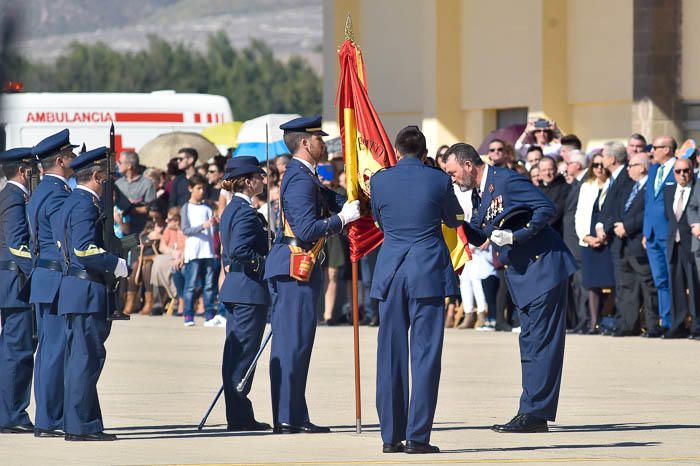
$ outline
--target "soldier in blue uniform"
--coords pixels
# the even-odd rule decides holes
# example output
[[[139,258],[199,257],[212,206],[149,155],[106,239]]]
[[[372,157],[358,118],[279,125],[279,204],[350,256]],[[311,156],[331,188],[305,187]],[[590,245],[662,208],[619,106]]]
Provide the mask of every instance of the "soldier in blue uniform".
[[[80,154],[69,165],[75,172],[77,187],[66,199],[60,212],[60,230],[54,234],[60,236],[60,246],[66,265],[66,270],[59,289],[58,313],[66,319],[64,419],[65,440],[70,441],[108,441],[117,439],[115,435],[104,433],[102,419],[96,386],[106,358],[105,342],[110,332],[111,322],[107,320],[106,300],[113,301],[113,297],[105,285],[105,276],[128,277],[126,261],[104,250],[101,224],[103,183],[108,176],[105,161],[108,151],[103,147]],[[112,211],[103,214],[112,216]]]
[[[14,148],[0,154],[0,164],[9,183],[0,193],[0,314],[2,325],[0,336],[0,433],[33,433],[34,427],[26,411],[30,401],[33,361],[33,326],[31,308],[27,302],[29,298],[20,295],[26,291],[26,282],[30,274],[32,265],[29,233],[26,214],[26,204],[29,199],[29,182],[35,159],[30,148]]]
[[[473,215],[470,224],[466,224],[469,242],[479,246],[489,239],[494,246],[499,259],[504,264],[506,281],[513,300],[519,311],[521,325],[520,346],[523,390],[517,415],[508,423],[491,427],[498,432],[544,432],[548,430],[547,421],[554,421],[557,409],[563,362],[566,316],[566,298],[568,277],[577,269],[575,260],[561,238],[547,223],[555,214],[554,204],[524,177],[509,169],[486,166],[471,145],[460,143],[454,145],[444,154],[445,168],[462,190],[472,190]]]
[[[30,301],[35,307],[39,343],[34,366],[34,391],[36,407],[34,436],[39,437],[49,437],[64,436],[63,425],[65,319],[57,313],[58,293],[63,273],[63,261],[57,243],[59,236],[55,234],[61,231],[60,211],[64,201],[72,193],[67,181],[74,171],[68,166],[75,157],[73,150],[76,146],[69,143],[69,129],[65,129],[43,140],[34,147],[34,153],[43,167],[44,177],[33,193],[27,208],[32,244],[33,268],[31,280],[35,285],[31,288]]]
[[[444,297],[457,295],[459,291],[449,253],[442,234],[441,223],[454,228],[463,223],[464,215],[455,194],[450,177],[440,170],[423,164],[422,159],[427,151],[425,137],[416,126],[408,126],[397,134],[395,144],[398,161],[397,166],[377,172],[371,179],[371,203],[375,221],[384,232],[384,241],[379,252],[372,282],[371,297],[379,300],[380,325],[378,334],[376,400],[384,453],[439,453],[438,447],[429,444],[438,393],[445,320]],[[412,391],[409,403],[409,327]]]
[[[222,370],[228,431],[257,431],[271,429],[269,424],[256,421],[251,401],[247,397],[253,383],[248,383],[241,394],[236,389],[254,359],[261,342],[266,322],[268,307],[270,300],[266,282],[263,278],[265,258],[269,250],[265,218],[252,207],[252,198],[263,191],[265,172],[259,167],[257,158],[249,156],[238,156],[227,161],[223,187],[234,194],[221,216],[220,231],[223,250],[222,254],[226,275],[220,291],[219,300],[223,302],[229,315],[226,321],[227,335],[224,349]]]
[[[296,118],[280,126],[284,133],[284,141],[293,157],[287,166],[280,189],[281,219],[280,231],[267,259],[264,278],[267,279],[273,306],[271,324],[273,333],[270,364],[270,372],[274,428],[276,433],[318,433],[329,432],[330,428],[317,426],[310,422],[305,396],[306,383],[316,327],[316,305],[323,281],[320,266],[314,266],[314,262],[326,236],[339,233],[345,225],[359,218],[359,201],[348,203],[344,197],[323,186],[316,174],[315,168],[325,151],[320,116]]]

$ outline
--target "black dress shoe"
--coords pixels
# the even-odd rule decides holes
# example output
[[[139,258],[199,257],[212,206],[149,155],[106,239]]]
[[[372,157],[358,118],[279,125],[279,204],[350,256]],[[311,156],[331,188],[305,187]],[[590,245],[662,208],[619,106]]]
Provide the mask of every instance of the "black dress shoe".
[[[302,432],[307,433],[330,433],[331,429],[328,427],[322,426],[318,426],[308,421],[301,425]]]
[[[394,444],[388,443],[384,443],[383,445],[382,452],[385,453],[400,453],[404,452],[404,445],[402,442],[398,442]]]
[[[34,425],[30,423],[31,424],[21,425],[9,426],[0,428],[0,433],[18,434],[27,433],[34,433]]]
[[[84,434],[72,434],[66,433],[64,437],[66,441],[113,441],[117,440],[117,436],[113,434],[108,434],[104,432],[96,432],[98,433]]]
[[[500,425],[493,425],[492,428],[495,432],[504,433],[527,433],[548,432],[547,421],[532,415],[526,414],[517,414],[511,421],[506,424]]]
[[[227,427],[227,431],[231,432],[254,431],[264,431],[272,429],[270,424],[253,420],[251,423],[245,424],[229,424]]]
[[[378,327],[380,323],[379,318],[380,317],[376,316],[372,318],[369,324],[370,327]]]
[[[688,337],[688,339],[695,340],[700,340],[700,334],[693,334],[691,333]]]
[[[635,336],[638,334],[634,332],[629,330],[614,329],[616,330],[613,330],[612,335],[614,337],[620,337]]]
[[[57,430],[44,429],[34,428],[34,436],[38,438],[64,437],[66,435],[63,431],[56,429]]]
[[[669,330],[662,334],[661,337],[663,339],[676,339],[687,338],[688,334],[686,331],[682,330]]]
[[[643,338],[660,338],[662,334],[661,333],[660,331],[653,331],[649,332],[644,332],[642,335]]]
[[[439,447],[430,444],[412,441],[407,441],[404,450],[405,453],[410,454],[421,454],[440,453]]]
[[[329,427],[318,426],[310,422],[304,422],[301,426],[297,426],[284,423],[281,423],[274,428],[274,433],[281,434],[311,433],[330,433],[331,431]]]

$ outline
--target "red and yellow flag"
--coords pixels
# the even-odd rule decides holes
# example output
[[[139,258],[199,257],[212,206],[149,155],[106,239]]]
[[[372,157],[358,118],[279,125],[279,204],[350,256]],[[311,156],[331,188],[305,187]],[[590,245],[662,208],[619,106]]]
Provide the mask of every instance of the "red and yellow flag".
[[[370,178],[376,171],[396,164],[396,159],[392,145],[370,100],[367,90],[364,64],[360,49],[351,38],[347,38],[339,49],[340,69],[337,98],[340,131],[344,157],[348,200],[360,200],[362,217],[348,226],[351,262],[355,262],[379,246],[383,240],[383,234],[374,223],[369,205],[370,191]]]

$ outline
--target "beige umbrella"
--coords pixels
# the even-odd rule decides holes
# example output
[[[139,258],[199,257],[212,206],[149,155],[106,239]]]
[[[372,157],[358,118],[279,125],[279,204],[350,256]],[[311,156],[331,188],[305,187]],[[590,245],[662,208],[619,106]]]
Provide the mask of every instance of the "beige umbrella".
[[[139,151],[139,158],[140,164],[146,167],[154,167],[165,169],[169,161],[178,154],[179,149],[186,147],[191,147],[198,151],[200,161],[205,161],[212,157],[220,154],[216,146],[201,134],[189,132],[176,132],[178,131],[160,135],[145,144]]]

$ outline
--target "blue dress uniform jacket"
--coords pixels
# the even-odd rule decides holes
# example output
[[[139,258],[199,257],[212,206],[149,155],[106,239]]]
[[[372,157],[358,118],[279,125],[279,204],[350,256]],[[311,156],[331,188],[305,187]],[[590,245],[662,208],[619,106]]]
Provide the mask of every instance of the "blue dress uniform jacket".
[[[268,249],[267,235],[264,218],[244,199],[235,195],[224,211],[221,219],[220,226],[224,265],[229,267],[218,298],[225,304],[228,313],[226,325],[227,333],[223,356],[222,371],[228,426],[235,428],[249,426],[255,422],[253,407],[247,396],[252,386],[252,379],[240,394],[236,389],[251,364],[260,345],[266,322],[268,306],[270,301],[267,284],[263,278],[265,259]]]
[[[64,231],[60,222],[60,212],[64,202],[72,191],[62,179],[46,174],[33,193],[27,208],[31,236],[34,265],[31,280],[36,285],[31,288],[30,302],[35,305],[37,328],[39,343],[35,359],[34,376],[34,389],[36,406],[35,427],[45,430],[63,430],[64,369],[65,341],[65,317],[57,315],[58,293],[63,273],[64,261],[58,248],[58,236],[54,236],[55,232]]]
[[[280,196],[284,215],[296,237],[305,243],[315,242],[321,238],[341,232],[343,226],[339,217],[335,215],[325,218],[321,217],[321,211],[324,201],[332,213],[336,213],[341,210],[346,198],[322,185],[321,181],[305,165],[293,158],[286,167],[280,190]],[[289,275],[290,267],[290,251],[289,246],[278,241],[273,245],[266,262],[264,278]],[[277,238],[281,239],[282,234],[278,232]],[[279,231],[283,232],[283,225]]]
[[[487,167],[485,188],[478,211],[467,227],[469,242],[478,245],[482,244],[505,216],[517,209],[528,208],[532,215],[524,227],[513,230],[514,244],[500,247],[494,245],[499,258],[507,267],[505,276],[513,300],[518,308],[521,323],[520,346],[523,391],[520,400],[519,414],[529,414],[552,422],[556,416],[562,371],[565,335],[568,278],[577,268],[575,260],[559,235],[547,224],[555,212],[555,207],[547,197],[523,176],[504,168]]]
[[[17,270],[0,270],[0,317],[2,325],[0,336],[0,427],[30,426],[31,422],[26,411],[30,401],[33,363],[32,317],[29,305],[17,296],[23,286]],[[9,182],[0,193],[0,259],[4,269],[14,264],[27,278],[31,271],[31,258],[29,246],[29,236],[25,210],[28,197],[22,189]]]
[[[376,402],[383,442],[390,445],[405,440],[429,443],[437,401],[444,330],[444,297],[458,294],[456,278],[441,229],[443,221],[448,227],[457,227],[463,222],[464,216],[457,199],[449,176],[440,170],[426,166],[416,157],[404,157],[393,167],[378,172],[371,178],[372,208],[375,220],[384,232],[384,241],[379,252],[372,282],[371,295],[379,301],[380,322],[377,355],[377,387]],[[412,379],[412,391],[409,404],[409,326],[411,335],[410,352]]]
[[[664,198],[663,194],[665,187],[676,185],[673,170],[668,171],[659,189],[655,192],[655,183],[660,164],[652,164],[649,169],[646,188],[644,212],[643,234],[646,239],[646,250],[658,296],[658,310],[661,320],[662,327],[669,328],[671,324],[671,296],[666,251],[666,244],[668,233],[668,220],[665,215]]]
[[[316,264],[308,282],[298,281],[290,277],[290,250],[288,245],[278,242],[283,237],[281,232],[266,261],[264,276],[268,281],[273,308],[271,322],[273,335],[270,362],[271,391],[274,425],[287,424],[299,427],[310,420],[305,397],[306,384],[316,328],[316,306],[323,282],[320,264]],[[338,233],[342,230],[342,223],[338,215],[321,217],[324,203],[331,213],[339,212],[346,198],[324,187],[315,175],[297,159],[292,159],[287,166],[281,185],[280,196],[283,214],[297,239],[306,242],[315,242],[325,236]],[[282,224],[280,231],[285,231]]]
[[[220,291],[219,299],[226,303],[269,304],[269,293],[266,283],[263,278],[265,267],[265,258],[268,252],[267,236],[264,221],[258,213],[245,199],[234,195],[231,201],[224,211],[220,223],[220,231],[224,265],[229,267],[230,271],[226,275]]]
[[[69,256],[70,267],[100,276],[114,273],[119,257],[104,251],[101,230],[97,225],[101,212],[101,201],[91,193],[77,187],[64,202],[61,212],[60,230],[53,233],[60,238],[61,246]],[[76,314],[105,313],[105,301],[108,297],[105,285],[97,282],[67,275],[61,281],[59,300],[59,314]]]
[[[488,166],[486,185],[477,215],[473,216],[467,228],[467,237],[472,244],[481,245],[497,227],[499,221],[515,210],[526,208],[532,211],[532,218],[524,227],[513,231],[515,244],[501,247],[493,245],[499,259],[506,267],[505,273],[510,293],[516,306],[522,308],[544,293],[555,287],[562,281],[574,273],[577,268],[575,260],[560,236],[548,224],[549,219],[555,214],[555,206],[540,190],[536,188],[524,177],[509,169]],[[501,207],[497,215],[487,218],[488,210],[492,204]]]

